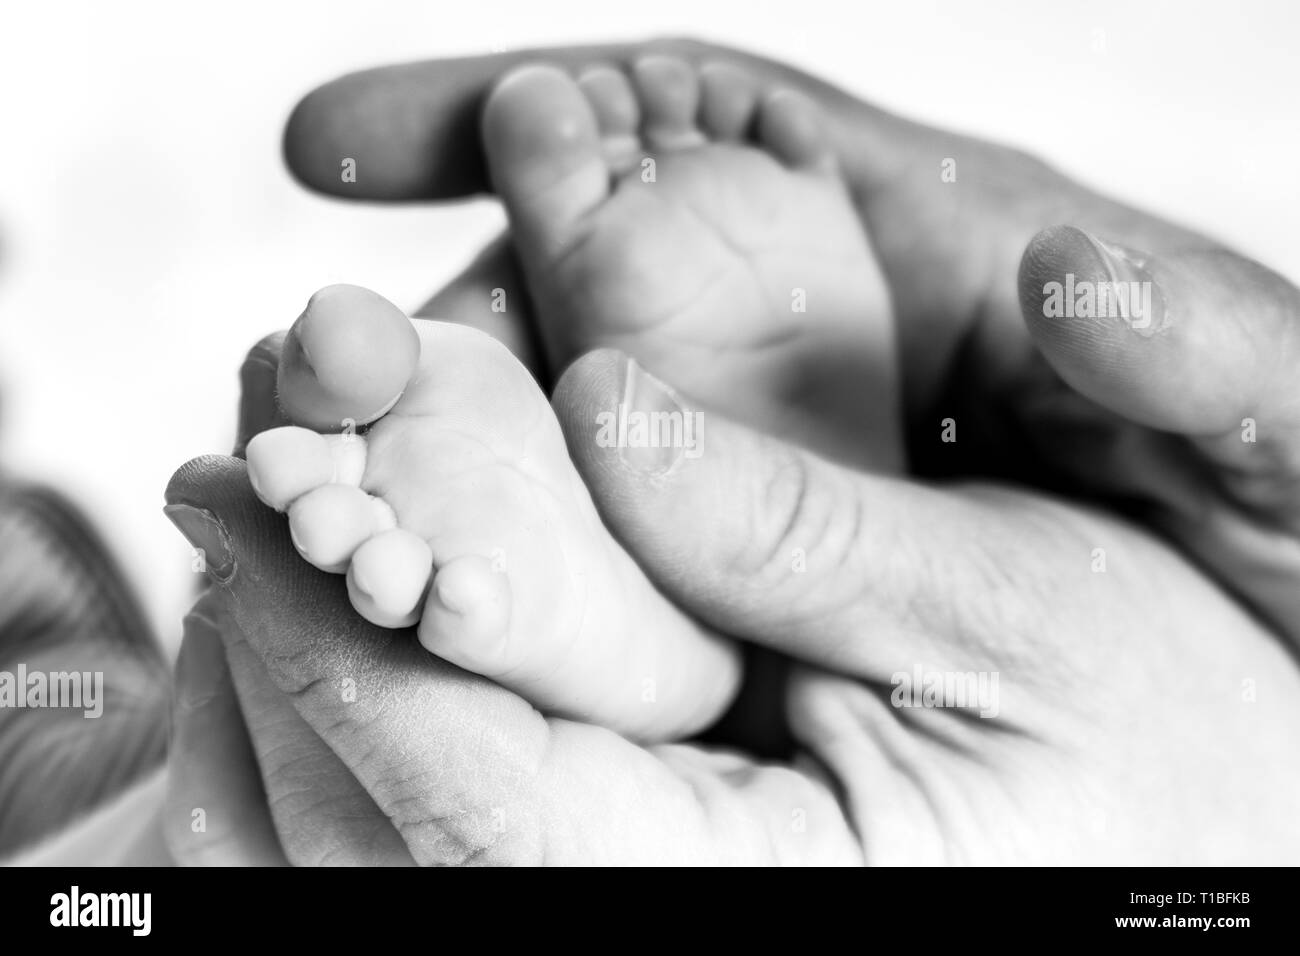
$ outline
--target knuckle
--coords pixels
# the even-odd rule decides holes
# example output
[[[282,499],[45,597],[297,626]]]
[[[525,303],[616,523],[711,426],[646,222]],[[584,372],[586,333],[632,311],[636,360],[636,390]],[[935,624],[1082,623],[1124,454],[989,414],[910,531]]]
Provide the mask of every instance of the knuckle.
[[[314,666],[313,655],[308,649],[302,648],[289,651],[284,651],[264,657],[267,671],[273,682],[290,698],[294,700],[306,699],[319,692],[329,682],[327,677],[320,675]]]
[[[751,533],[733,536],[734,543],[726,553],[725,570],[729,575],[760,586],[774,584],[788,577],[792,552],[818,540],[830,512],[814,489],[809,462],[803,454],[784,448],[772,456],[771,463],[758,480],[760,484],[752,498],[751,512],[747,517]]]

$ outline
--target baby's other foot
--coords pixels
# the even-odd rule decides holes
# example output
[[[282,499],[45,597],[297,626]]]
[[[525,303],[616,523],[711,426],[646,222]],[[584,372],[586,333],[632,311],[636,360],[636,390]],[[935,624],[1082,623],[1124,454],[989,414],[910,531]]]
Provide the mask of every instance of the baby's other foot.
[[[740,670],[732,645],[702,628],[663,598],[606,530],[570,460],[554,412],[529,374],[504,347],[482,332],[429,320],[412,323],[386,300],[357,287],[335,286],[316,294],[288,336],[279,377],[282,404],[294,420],[313,425],[272,429],[253,438],[247,449],[250,480],[265,504],[288,512],[293,541],[304,558],[322,570],[346,574],[351,603],[366,618],[387,628],[418,624],[419,641],[438,656],[509,687],[546,712],[591,721],[641,739],[668,739],[703,728],[733,697]],[[351,426],[376,418],[363,434]],[[337,435],[320,433],[332,422]]]
[[[493,183],[510,214],[512,233],[539,310],[545,343],[559,365],[598,345],[619,348],[702,403],[844,462],[893,471],[902,461],[893,323],[888,288],[838,170],[818,106],[791,90],[765,88],[742,70],[722,64],[697,68],[679,59],[651,55],[625,73],[610,66],[591,69],[576,80],[552,66],[523,66],[501,80],[484,105],[483,134]]]

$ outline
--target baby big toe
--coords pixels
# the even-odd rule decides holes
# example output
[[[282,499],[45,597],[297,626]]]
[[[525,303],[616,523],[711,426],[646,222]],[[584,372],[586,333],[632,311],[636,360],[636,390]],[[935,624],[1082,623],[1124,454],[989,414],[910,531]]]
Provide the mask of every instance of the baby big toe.
[[[365,425],[384,415],[398,401],[420,359],[420,339],[412,323],[394,304],[366,288],[336,284],[317,291],[286,336],[277,374],[277,394],[280,405],[291,421],[323,431],[338,431],[350,425]]]
[[[553,67],[534,65],[517,68],[498,82],[485,103],[482,116],[483,141],[493,184],[509,210],[513,226],[546,253],[557,254],[569,240],[572,229],[609,194],[609,168],[605,163],[596,116],[578,84],[566,74]]]

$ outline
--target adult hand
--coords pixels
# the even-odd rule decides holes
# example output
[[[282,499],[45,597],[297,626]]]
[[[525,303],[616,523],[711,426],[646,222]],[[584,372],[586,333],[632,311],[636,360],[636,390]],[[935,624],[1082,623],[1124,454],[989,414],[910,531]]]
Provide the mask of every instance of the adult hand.
[[[544,718],[514,694],[429,656],[408,633],[377,629],[353,613],[337,576],[321,574],[301,560],[289,542],[282,519],[252,496],[242,461],[207,457],[181,468],[168,488],[169,514],[195,546],[204,549],[214,586],[187,619],[178,672],[174,743],[165,826],[170,850],[179,862],[196,864],[536,862],[857,862],[862,856],[824,780],[684,745],[644,750],[601,728]],[[238,452],[260,430],[282,423],[273,396],[281,334],[258,343],[243,366]],[[819,824],[796,832],[788,824],[796,809]],[[194,829],[195,810],[202,810],[203,830]]]
[[[554,403],[577,463],[610,525],[670,597],[712,624],[797,660],[784,704],[800,753],[783,765],[683,744],[642,749],[600,728],[541,716],[515,695],[425,654],[410,633],[377,630],[350,612],[339,580],[306,566],[289,545],[282,518],[259,504],[237,459],[203,458],[178,471],[167,493],[192,541],[209,555],[233,671],[262,686],[241,694],[275,820],[291,859],[438,863],[823,862],[1254,862],[1295,858],[1300,834],[1291,806],[1300,771],[1286,744],[1300,717],[1300,675],[1275,637],[1168,547],[1120,521],[1033,495],[984,486],[942,490],[852,472],[710,415],[707,452],[654,476],[641,473],[595,443],[595,412],[626,392],[624,359],[599,351],[580,359],[559,382]],[[211,798],[219,779],[250,822],[261,805],[252,761],[207,760],[201,748],[179,748],[191,764],[175,790]],[[978,674],[985,692],[962,707],[917,707],[927,681]],[[223,733],[238,725],[227,705]]]
[[[1241,505],[1293,527],[1294,427],[1282,383],[1295,360],[1294,336],[1284,324],[1295,311],[1296,290],[1284,281],[1185,232],[1095,197],[1017,154],[902,123],[804,77],[805,89],[838,112],[845,156],[865,219],[877,234],[902,314],[910,417],[934,432],[943,401],[970,394],[981,396],[983,410],[1011,410],[1014,429],[963,427],[963,442],[921,460],[949,472],[976,462],[986,468],[989,450],[1013,451],[1011,473],[1043,477],[1033,445],[1045,442],[1051,479],[1114,492],[1138,493],[1160,507],[1164,522],[1283,626],[1296,619],[1289,602],[1296,578],[1294,537],[1273,532]],[[406,68],[348,80],[307,100],[291,124],[287,147],[292,164],[303,173],[302,143],[311,157],[327,156],[330,138],[350,144],[346,155],[363,155],[369,194],[395,198],[457,194],[481,184],[481,163],[465,136],[437,140],[439,133],[473,121],[472,104],[492,77],[522,56]],[[1162,259],[1142,257],[1149,272],[1167,279],[1156,291],[1184,336],[1133,336],[1125,324],[1053,323],[1038,321],[1035,268],[1047,275],[1110,278],[1117,259],[1101,271],[1095,258],[1104,248],[1069,230],[1047,234],[1031,245],[1022,275],[1031,329],[1062,376],[1101,404],[1078,399],[1045,369],[1014,316],[1015,286],[998,272],[1016,256],[1036,228],[1067,219],[1154,249],[1170,249]],[[1182,482],[1186,457],[1232,466],[1257,448],[1234,446],[1235,429],[1210,428],[1204,413],[1221,415],[1243,402],[1264,410],[1272,427],[1263,430],[1252,473],[1234,466]],[[485,255],[442,299],[472,303],[487,317],[487,291],[504,283],[504,254]],[[1263,631],[1231,622],[1228,651],[1286,683],[1295,677],[1290,661],[1270,661]],[[930,173],[939,156],[957,156],[964,171],[975,170],[976,188],[944,195]],[[799,686],[814,688],[804,701],[850,699],[866,685],[851,680],[844,686],[796,681],[790,711],[798,714]],[[1295,715],[1277,712],[1278,701],[1295,699],[1281,686],[1257,712],[1263,728],[1286,728]],[[292,633],[291,610],[275,603],[273,587],[262,596],[269,633]],[[1102,463],[1077,454],[1117,445],[1146,455],[1137,469],[1125,458]],[[829,734],[847,756],[871,751],[869,733]],[[1195,396],[1179,395],[1182,374],[1195,367],[1209,384]],[[1106,801],[1084,801],[1094,829],[1107,827]],[[1228,305],[1230,335],[1210,323],[1207,305]],[[1191,438],[1170,443],[1144,425],[1182,428]],[[625,57],[629,51],[581,51],[565,54],[572,63],[602,56]],[[1170,849],[1154,837],[1129,844],[1130,851],[1158,853]],[[924,201],[913,211],[882,187],[892,177],[898,193]],[[1117,832],[1129,831],[1137,819],[1120,800]],[[680,599],[707,607],[711,592],[702,588]],[[1188,851],[1199,858],[1212,849],[1204,833]],[[944,372],[957,375],[957,387],[945,394],[938,384]],[[915,773],[918,769],[886,748],[892,766]],[[1213,519],[1199,526],[1187,516],[1207,506]],[[1218,730],[1234,741],[1241,726],[1231,719]],[[718,593],[711,597],[726,612],[735,594]],[[1227,842],[1247,836],[1240,825],[1222,832]],[[281,577],[292,594],[295,570],[286,564]],[[790,71],[746,57],[750,68]],[[1243,769],[1259,758],[1243,751],[1237,754]],[[856,153],[875,135],[881,150]],[[417,806],[438,800],[435,779],[429,792]],[[1076,825],[1051,832],[1079,839]],[[364,100],[382,88],[387,105]],[[425,72],[441,73],[447,84],[429,83]],[[525,326],[496,330],[504,337],[518,335]],[[918,346],[925,341],[941,346],[928,356]],[[1208,787],[1206,797],[1229,797],[1221,788]],[[1122,620],[1105,622],[1112,641]],[[1059,779],[1097,782],[1107,774]],[[1266,805],[1253,818],[1277,819]],[[991,513],[978,507],[965,512],[968,519]],[[1113,536],[1123,543],[1131,532],[1115,527]],[[1198,648],[1205,632],[1197,630],[1189,646]],[[933,798],[931,790],[917,783],[913,792]],[[1107,409],[1117,409],[1134,418],[1132,425]],[[614,521],[626,535],[636,522]],[[949,849],[974,854],[958,839]],[[460,837],[475,832],[472,826],[453,828]],[[401,741],[389,735],[386,746],[402,749]],[[797,503],[813,494],[802,484]],[[1176,562],[1162,573],[1183,574]],[[689,44],[689,50],[704,56],[709,50]],[[1018,433],[1022,444],[1007,443],[1007,436]],[[1175,831],[1188,820],[1173,816]],[[494,849],[510,842],[492,837]],[[1172,468],[1163,452],[1175,451]],[[1205,609],[1220,608],[1214,595]],[[1132,761],[1121,757],[1111,770]],[[921,441],[922,453],[936,443]],[[534,832],[554,831],[539,823]]]
[[[236,621],[229,590],[209,588],[186,617],[176,671],[167,794],[162,819],[164,836],[174,859],[183,865],[272,866],[287,864],[411,865],[411,856],[388,821],[350,771],[294,709],[292,702],[269,678],[267,668]],[[241,369],[241,395],[235,452],[239,457],[254,434],[283,423],[274,395],[276,370],[284,335],[278,332],[253,346]],[[168,506],[168,514],[183,533],[203,549],[211,577],[218,582],[233,571],[228,543],[199,512]]]
[[[478,132],[478,107],[495,78],[519,63],[544,59],[577,71],[596,63],[627,64],[644,53],[669,53],[694,61],[737,61],[752,73],[801,89],[827,110],[842,168],[890,282],[897,311],[911,458],[922,476],[984,475],[1117,500],[1170,535],[1293,640],[1300,642],[1300,312],[1300,291],[1285,279],[1197,234],[1098,195],[1020,152],[903,120],[788,66],[724,47],[684,39],[639,44],[540,50],[394,66],[341,78],[311,93],[296,107],[285,132],[285,156],[302,183],[335,196],[390,200],[448,200],[489,188]],[[1150,281],[1155,315],[1137,321],[1048,318],[1043,287],[1069,274],[1079,283]],[[491,288],[518,287],[507,246],[500,245],[473,264],[444,298],[521,350],[529,344],[526,307],[512,306],[513,327],[489,309]],[[342,182],[339,165],[345,156],[356,162],[356,182]],[[941,178],[946,160],[955,161],[956,182]]]

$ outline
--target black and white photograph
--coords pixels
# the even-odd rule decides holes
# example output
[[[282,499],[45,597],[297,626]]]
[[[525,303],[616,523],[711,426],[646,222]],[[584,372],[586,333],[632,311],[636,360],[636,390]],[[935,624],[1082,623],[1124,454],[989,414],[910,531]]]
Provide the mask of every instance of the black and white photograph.
[[[1283,0],[854,3],[544,0],[494,2],[4,3],[0,51],[0,863],[99,874],[66,880],[35,923],[149,932],[149,909],[104,901],[116,870],[162,867],[1197,867],[1128,883],[1087,915],[1117,935],[1145,925],[1229,934],[1251,927],[1250,893],[1216,868],[1300,865],[1300,8]]]

